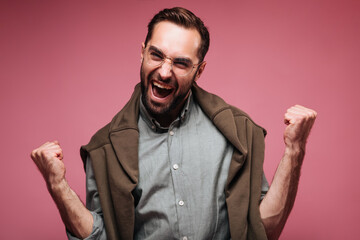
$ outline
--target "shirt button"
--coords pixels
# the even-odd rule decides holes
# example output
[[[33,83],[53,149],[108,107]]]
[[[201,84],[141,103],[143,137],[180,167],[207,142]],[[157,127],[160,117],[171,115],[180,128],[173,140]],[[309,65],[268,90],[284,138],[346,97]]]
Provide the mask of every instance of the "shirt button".
[[[179,168],[178,164],[174,164],[173,167],[174,170],[177,170]]]
[[[181,200],[177,203],[181,206],[185,205],[184,204],[184,201]]]
[[[171,131],[168,133],[172,136],[175,134],[173,133],[175,132]]]
[[[183,240],[187,240],[189,239],[185,236],[181,239]]]

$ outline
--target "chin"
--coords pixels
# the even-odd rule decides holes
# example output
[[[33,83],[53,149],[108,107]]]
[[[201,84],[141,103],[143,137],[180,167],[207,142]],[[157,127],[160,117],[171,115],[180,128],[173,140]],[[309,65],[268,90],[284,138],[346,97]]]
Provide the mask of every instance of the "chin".
[[[169,112],[171,108],[172,103],[165,104],[167,105],[162,104],[158,104],[153,102],[152,101],[148,95],[147,93],[143,93],[142,97],[142,101],[147,111],[152,115],[161,115],[165,114]]]

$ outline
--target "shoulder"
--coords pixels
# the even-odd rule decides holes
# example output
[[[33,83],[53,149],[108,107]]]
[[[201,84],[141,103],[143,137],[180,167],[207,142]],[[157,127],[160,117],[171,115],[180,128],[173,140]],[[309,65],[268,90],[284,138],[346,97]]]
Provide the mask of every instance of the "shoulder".
[[[230,109],[234,117],[234,119],[237,119],[243,122],[246,122],[246,125],[249,127],[257,128],[263,132],[264,136],[267,134],[267,131],[261,126],[256,123],[247,113],[240,109],[232,105],[229,105],[229,109]]]
[[[242,110],[234,106],[227,103],[220,97],[212,93],[208,92],[201,88],[195,83],[193,86],[193,91],[195,98],[206,115],[214,122],[216,118],[220,118],[224,121],[229,121],[232,117],[237,124],[237,126],[241,125],[243,127],[249,127],[262,130],[265,136],[266,132],[265,129],[255,123],[251,117],[246,113]]]
[[[95,149],[102,147],[103,145],[108,144],[110,143],[109,136],[110,127],[110,123],[107,124],[96,132],[91,138],[88,144],[81,147],[84,148],[89,152]]]
[[[85,167],[87,157],[90,152],[92,151],[100,148],[107,144],[110,144],[109,134],[110,128],[110,123],[109,123],[103,127],[96,132],[91,138],[88,144],[81,146],[80,150],[80,154]]]

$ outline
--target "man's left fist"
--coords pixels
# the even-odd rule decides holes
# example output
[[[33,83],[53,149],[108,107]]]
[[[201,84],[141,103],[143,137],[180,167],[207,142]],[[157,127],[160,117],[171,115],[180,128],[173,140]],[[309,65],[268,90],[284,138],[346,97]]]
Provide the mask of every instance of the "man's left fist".
[[[284,140],[286,147],[299,150],[305,150],[305,145],[311,129],[315,121],[317,115],[316,111],[299,105],[294,106],[289,108],[285,114],[284,122],[288,125],[285,130],[284,135]]]

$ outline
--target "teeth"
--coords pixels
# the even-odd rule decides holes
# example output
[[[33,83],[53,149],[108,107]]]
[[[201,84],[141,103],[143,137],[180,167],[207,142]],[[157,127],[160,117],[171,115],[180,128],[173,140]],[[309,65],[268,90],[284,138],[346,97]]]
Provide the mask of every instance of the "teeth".
[[[157,82],[153,82],[154,85],[159,88],[169,90],[171,89],[171,87],[164,85],[161,84]]]

